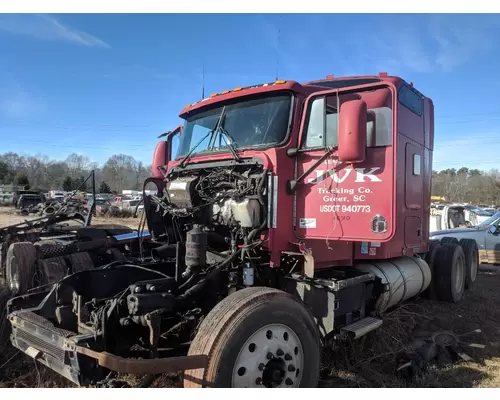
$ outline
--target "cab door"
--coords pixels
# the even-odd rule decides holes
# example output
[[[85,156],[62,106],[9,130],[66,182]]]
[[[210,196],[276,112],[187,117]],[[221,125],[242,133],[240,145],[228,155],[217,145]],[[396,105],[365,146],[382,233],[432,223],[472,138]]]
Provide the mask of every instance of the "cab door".
[[[301,125],[300,142],[297,158],[297,168],[295,194],[295,230],[301,238],[312,239],[370,241],[377,242],[387,240],[392,234],[392,179],[391,170],[384,167],[392,155],[383,148],[372,148],[366,151],[366,158],[359,162],[345,163],[338,160],[340,117],[345,103],[352,101],[360,101],[360,95],[344,94],[338,90],[329,90],[310,95],[305,104],[305,111]],[[342,137],[342,147],[348,147],[349,133]],[[364,124],[369,125],[367,112]]]
[[[328,150],[337,145],[337,116],[336,103],[337,93],[333,92],[330,96],[316,96],[308,98],[305,108],[306,112],[301,129],[301,142],[297,159],[297,177],[304,177],[298,184],[296,191],[296,231],[304,238],[315,238],[324,237],[328,234],[327,230],[331,223],[323,223],[327,216],[324,210],[332,210],[328,217],[333,216],[337,204],[321,205],[321,198],[328,196],[331,192],[331,181],[329,171],[334,171],[336,162],[334,158],[327,154]]]

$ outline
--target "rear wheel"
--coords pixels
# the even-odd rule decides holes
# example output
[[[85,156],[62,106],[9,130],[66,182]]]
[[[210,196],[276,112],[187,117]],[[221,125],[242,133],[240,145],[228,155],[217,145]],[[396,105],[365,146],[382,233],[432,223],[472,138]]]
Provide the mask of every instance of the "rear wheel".
[[[279,290],[262,287],[255,287],[241,290],[225,298],[213,308],[203,321],[189,349],[189,355],[204,354],[209,355],[208,368],[188,371],[184,373],[184,387],[222,387],[226,388],[267,387],[316,387],[319,378],[320,356],[320,340],[316,325],[310,313],[299,301],[289,294]]]
[[[443,237],[440,242],[443,246],[443,244],[451,243],[456,244],[458,245],[459,243],[458,239],[454,237]]]
[[[36,270],[36,260],[37,258],[35,246],[30,242],[17,242],[10,245],[6,257],[6,274],[5,279],[9,289],[13,295],[19,295],[23,294],[28,290],[32,288]]]
[[[435,270],[437,261],[437,256],[441,248],[441,245],[439,241],[429,241],[429,248],[427,253],[426,253],[424,258],[428,265],[431,271],[431,283],[423,294],[423,296],[430,299],[435,300],[437,299],[436,290],[436,283],[435,285],[436,274]]]
[[[472,239],[462,239],[458,242],[464,251],[466,267],[466,272],[465,289],[469,291],[473,290],[475,286],[478,270],[479,262],[478,249],[477,242]]]
[[[437,255],[437,262],[435,268],[435,288],[438,298],[443,301],[457,303],[462,299],[464,293],[465,287],[466,266],[464,253],[461,246],[455,243],[444,243],[441,247]]]

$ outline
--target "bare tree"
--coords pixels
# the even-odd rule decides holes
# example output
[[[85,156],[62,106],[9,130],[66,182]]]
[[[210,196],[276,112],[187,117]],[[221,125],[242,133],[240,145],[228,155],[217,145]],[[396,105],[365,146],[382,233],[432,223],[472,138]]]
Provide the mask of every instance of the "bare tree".
[[[18,174],[25,174],[32,187],[48,190],[62,189],[65,178],[70,177],[73,181],[83,176],[87,176],[90,171],[94,169],[96,182],[106,181],[113,190],[120,191],[127,189],[138,190],[142,188],[142,183],[150,174],[151,166],[146,166],[140,161],[135,160],[132,156],[122,154],[112,155],[101,168],[97,163],[91,162],[88,156],[72,153],[63,161],[53,160],[44,155],[39,154],[27,156],[23,156],[11,152],[0,155],[0,180],[4,183],[11,183]],[[90,185],[86,189],[91,190]]]
[[[82,172],[87,170],[89,166],[90,162],[89,157],[75,153],[72,153],[67,157],[66,162],[68,171],[72,177],[74,177]]]

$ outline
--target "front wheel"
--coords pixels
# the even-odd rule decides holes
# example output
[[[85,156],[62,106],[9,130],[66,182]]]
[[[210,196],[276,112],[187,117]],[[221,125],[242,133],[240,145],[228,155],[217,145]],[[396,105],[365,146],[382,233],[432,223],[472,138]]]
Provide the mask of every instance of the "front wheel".
[[[241,290],[225,298],[213,308],[203,321],[189,349],[189,355],[207,354],[209,358],[208,368],[186,371],[184,375],[184,387],[252,388],[299,387],[316,387],[319,378],[320,360],[320,341],[317,327],[309,311],[294,297],[283,291],[262,287],[254,287]]]

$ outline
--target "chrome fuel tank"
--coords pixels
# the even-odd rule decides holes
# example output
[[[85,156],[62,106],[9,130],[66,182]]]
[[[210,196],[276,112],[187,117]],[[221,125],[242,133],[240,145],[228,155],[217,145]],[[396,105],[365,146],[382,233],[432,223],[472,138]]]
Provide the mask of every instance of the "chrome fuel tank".
[[[373,274],[380,279],[386,289],[377,300],[376,305],[376,311],[380,313],[395,305],[418,295],[427,289],[431,281],[431,271],[429,265],[421,258],[414,256],[405,256],[392,259],[360,263],[355,265],[356,269]]]

